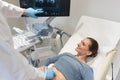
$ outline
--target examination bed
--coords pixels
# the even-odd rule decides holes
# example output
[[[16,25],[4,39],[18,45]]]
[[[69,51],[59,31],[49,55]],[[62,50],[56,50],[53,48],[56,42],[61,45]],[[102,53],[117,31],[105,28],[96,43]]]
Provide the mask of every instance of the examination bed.
[[[59,54],[61,54],[65,52],[69,52],[75,55],[76,53],[75,49],[77,45],[81,40],[82,39],[86,37],[91,37],[97,40],[99,44],[99,50],[98,55],[94,58],[88,59],[88,65],[89,65],[93,68],[94,74],[94,80],[105,80],[105,78],[109,70],[109,68],[114,58],[114,57],[118,51],[120,45],[119,41],[120,37],[120,23],[116,22],[103,19],[97,18],[86,16],[82,16],[78,22],[78,23],[75,29],[73,34],[72,35],[68,40],[64,46],[61,50]]]

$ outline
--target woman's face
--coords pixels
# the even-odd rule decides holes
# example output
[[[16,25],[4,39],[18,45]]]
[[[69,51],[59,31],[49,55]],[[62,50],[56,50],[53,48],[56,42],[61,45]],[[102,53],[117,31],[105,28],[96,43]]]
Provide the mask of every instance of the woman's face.
[[[75,50],[79,53],[77,54],[81,56],[86,55],[84,56],[89,55],[91,54],[91,50],[90,52],[89,47],[90,47],[92,43],[91,43],[90,39],[84,38],[86,39],[82,40],[79,44],[78,42],[78,45]]]

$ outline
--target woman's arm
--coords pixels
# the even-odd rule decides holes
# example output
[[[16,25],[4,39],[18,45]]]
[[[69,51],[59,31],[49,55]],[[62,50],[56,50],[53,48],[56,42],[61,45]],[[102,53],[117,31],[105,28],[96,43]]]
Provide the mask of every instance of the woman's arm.
[[[54,63],[62,56],[67,55],[67,53],[64,53],[53,57],[51,57],[45,60],[43,64],[44,66],[48,66],[49,64]]]
[[[43,64],[44,66],[48,66],[49,64],[54,63],[58,60],[59,56],[57,55],[58,56],[51,57],[45,60]]]

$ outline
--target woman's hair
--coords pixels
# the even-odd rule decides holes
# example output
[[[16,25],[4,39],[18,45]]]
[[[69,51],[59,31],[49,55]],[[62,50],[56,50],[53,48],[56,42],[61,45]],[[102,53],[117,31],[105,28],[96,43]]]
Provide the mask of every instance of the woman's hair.
[[[86,38],[89,39],[91,42],[91,46],[90,44],[89,49],[92,53],[92,54],[88,56],[90,57],[96,57],[96,54],[97,56],[99,46],[97,41],[95,39],[88,37]]]

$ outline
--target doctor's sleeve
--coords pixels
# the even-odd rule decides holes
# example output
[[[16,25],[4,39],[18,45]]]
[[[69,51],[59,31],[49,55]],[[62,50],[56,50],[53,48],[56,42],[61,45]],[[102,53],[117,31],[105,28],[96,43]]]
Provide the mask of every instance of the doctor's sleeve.
[[[0,0],[0,10],[3,14],[5,17],[21,17],[21,16],[23,13],[23,9],[19,7],[12,4],[6,2],[2,0]]]

